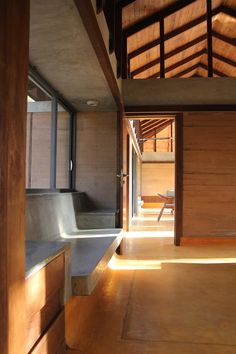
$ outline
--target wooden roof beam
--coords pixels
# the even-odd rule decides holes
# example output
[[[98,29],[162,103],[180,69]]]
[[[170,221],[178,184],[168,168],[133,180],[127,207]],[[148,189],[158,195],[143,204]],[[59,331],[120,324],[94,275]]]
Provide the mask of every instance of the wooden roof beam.
[[[124,33],[126,37],[128,37],[155,23],[168,16],[187,6],[196,1],[197,0],[181,0],[169,6],[168,6],[161,10],[139,21],[125,29],[124,28]]]
[[[182,65],[186,64],[191,61],[197,58],[203,56],[201,55],[206,54],[206,49],[203,49],[199,51],[177,62],[171,65],[165,69],[165,73],[167,73],[177,68]],[[160,72],[158,72],[148,77],[149,78],[156,78],[160,76]]]
[[[195,70],[199,68],[199,63],[195,64],[188,68],[183,70],[174,76],[173,77],[173,78],[177,78],[189,73],[193,71],[194,70]]]
[[[142,130],[142,135],[143,135],[149,132],[149,131],[153,131],[153,129],[156,129],[160,127],[165,123],[169,122],[171,120],[169,119],[164,119],[160,121],[155,121],[149,126],[144,130]]]
[[[160,133],[160,132],[166,128],[171,124],[173,120],[169,120],[171,121],[165,122],[160,126],[157,128],[156,129],[156,134]],[[148,133],[143,135],[144,138],[147,138],[152,136],[153,134],[153,130]]]
[[[213,74],[214,74],[221,77],[227,77],[227,75],[220,71],[216,69],[213,69]],[[207,65],[203,64],[204,63],[199,63],[199,68],[201,68],[207,71],[208,71],[208,69]]]
[[[235,68],[236,68],[236,62],[231,59],[225,57],[215,52],[213,52],[213,58],[217,59]]]
[[[164,57],[165,59],[166,60],[187,49],[203,41],[204,40],[206,40],[207,36],[208,35],[204,34],[185,44],[180,46],[173,50],[168,53],[166,53]],[[158,58],[154,60],[131,72],[131,75],[132,77],[160,63],[160,58]]]
[[[212,33],[213,37],[214,37],[233,46],[236,46],[236,38],[234,38],[228,37],[224,35],[213,30]]]
[[[165,41],[170,39],[202,23],[206,21],[206,16],[205,14],[189,22],[170,32],[166,34],[165,35]],[[128,58],[131,59],[143,53],[148,50],[153,48],[160,44],[160,38],[157,39],[146,44],[128,54]],[[212,15],[213,17],[219,14],[220,13],[225,11],[225,7],[224,6],[220,6],[213,10],[212,11]]]
[[[208,77],[213,77],[213,65],[212,46],[212,0],[206,0],[207,8],[207,53],[208,67]]]
[[[122,0],[118,2],[118,5],[122,7],[123,8],[135,2],[137,0]]]

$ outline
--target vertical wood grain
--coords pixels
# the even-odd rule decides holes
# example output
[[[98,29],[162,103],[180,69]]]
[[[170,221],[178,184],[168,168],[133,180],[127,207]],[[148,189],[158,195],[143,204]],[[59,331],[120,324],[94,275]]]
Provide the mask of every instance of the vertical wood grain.
[[[26,133],[26,107],[28,60],[29,26],[29,0],[1,0],[0,5],[0,142],[0,189],[1,193],[0,206],[0,292],[0,354],[15,354],[24,353],[25,339],[25,298],[24,288],[25,282],[25,238],[24,223],[25,185],[25,155]]]
[[[176,160],[175,169],[175,239],[174,241],[176,246],[180,246],[180,239],[182,235],[183,231],[183,174],[183,115],[179,113],[176,117],[175,124],[176,128],[175,133],[176,144],[175,149],[175,162]]]

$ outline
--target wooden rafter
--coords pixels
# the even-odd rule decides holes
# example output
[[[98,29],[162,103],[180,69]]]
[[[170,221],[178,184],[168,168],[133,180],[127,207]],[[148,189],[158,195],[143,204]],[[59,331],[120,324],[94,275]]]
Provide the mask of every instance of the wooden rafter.
[[[188,30],[206,21],[206,15],[203,15],[189,22],[170,32],[166,34],[165,35],[165,41],[175,37],[176,36],[183,33]],[[153,48],[160,44],[160,38],[157,39],[152,41],[138,48],[132,52],[128,54],[129,59],[131,59],[143,53],[148,50]],[[213,17],[219,14],[220,13],[228,13],[228,8],[225,8],[227,7],[221,5],[215,9],[212,10],[212,15]],[[213,31],[213,36],[223,40],[224,36],[222,34],[222,36]],[[232,17],[236,17],[236,11],[232,11],[235,16]],[[235,39],[233,39],[232,45],[235,45]],[[227,36],[226,38],[230,41],[230,40]]]
[[[214,74],[221,77],[226,77],[227,75],[220,71],[216,69],[213,69],[213,74]],[[208,71],[208,69],[207,65],[203,64],[204,63],[199,63],[199,68],[201,68],[207,71]]]
[[[206,53],[206,49],[201,49],[201,50],[181,60],[177,62],[176,62],[165,69],[165,73],[167,73],[179,67],[180,66],[185,64],[197,58],[202,56],[202,55]],[[148,77],[149,78],[156,78],[160,76],[160,72],[158,72]]]
[[[173,50],[168,53],[166,53],[164,57],[165,59],[166,60],[180,53],[185,50],[190,48],[195,45],[205,40],[206,40],[207,36],[208,35],[204,34],[200,36],[191,41],[180,46]],[[160,63],[160,58],[158,58],[154,60],[131,72],[131,76],[134,76]]]
[[[172,77],[176,78],[180,77],[189,73],[193,71],[194,70],[198,69],[199,67],[199,63],[193,65],[192,66],[187,68],[188,69],[185,69],[178,73],[174,76]]]
[[[144,135],[149,132],[154,130],[155,129],[156,129],[163,125],[163,123],[167,123],[166,122],[171,120],[169,119],[162,119],[160,120],[154,120],[149,126],[144,129],[142,129],[142,135]]]
[[[236,38],[234,38],[228,37],[224,35],[213,30],[212,33],[213,37],[214,37],[220,40],[233,46],[236,46]]]
[[[207,49],[205,48],[201,50],[177,62],[171,65],[165,69],[165,73],[167,73],[185,64],[202,55],[207,54]],[[215,58],[225,63],[234,67],[236,67],[236,62],[231,59],[225,57],[217,53],[213,52],[212,55]],[[188,68],[182,71],[184,72],[180,75],[188,74],[187,73],[195,69],[199,64],[199,63],[196,64],[190,67],[190,69],[192,70],[188,71],[189,68]],[[156,78],[160,76],[160,72],[158,72],[148,77],[149,78]],[[177,74],[173,77],[179,77],[179,74]],[[222,73],[223,75],[224,76],[228,76],[226,75]]]
[[[169,121],[164,122],[158,127],[155,129],[155,133],[157,134],[161,132],[161,131],[169,126],[172,122],[172,120],[167,120]],[[144,134],[143,137],[146,138],[153,136],[153,129],[149,132]]]
[[[125,36],[128,37],[145,28],[153,24],[185,7],[190,4],[196,1],[197,0],[181,0],[153,14],[139,21],[125,29],[124,32]]]

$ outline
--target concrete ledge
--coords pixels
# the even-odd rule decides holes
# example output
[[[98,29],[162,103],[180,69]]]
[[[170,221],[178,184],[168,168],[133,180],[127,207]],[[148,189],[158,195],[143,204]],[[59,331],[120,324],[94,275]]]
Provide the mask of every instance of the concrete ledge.
[[[107,266],[109,261],[115,252],[121,241],[123,233],[121,229],[114,229],[112,230],[102,230],[90,231],[90,236],[88,232],[82,237],[82,233],[75,235],[73,239],[69,238],[65,240],[70,242],[72,247],[72,291],[73,295],[88,295],[92,293]]]

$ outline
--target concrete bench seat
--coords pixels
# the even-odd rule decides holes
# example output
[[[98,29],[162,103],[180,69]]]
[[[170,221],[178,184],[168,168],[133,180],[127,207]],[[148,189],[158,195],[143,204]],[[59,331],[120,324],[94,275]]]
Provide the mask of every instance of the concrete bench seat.
[[[119,245],[122,239],[122,230],[114,228],[106,229],[94,229],[80,230],[77,226],[75,214],[75,209],[77,193],[52,193],[54,194],[27,195],[26,200],[26,239],[31,240],[62,241],[70,242],[72,254],[71,264],[72,284],[72,295],[89,295],[94,289],[107,266],[109,261]]]
[[[104,209],[98,206],[88,197],[86,193],[82,192],[78,192],[77,194],[75,207],[75,211],[77,224],[79,229],[88,229],[111,228],[115,228],[117,225],[118,212],[114,209]]]

